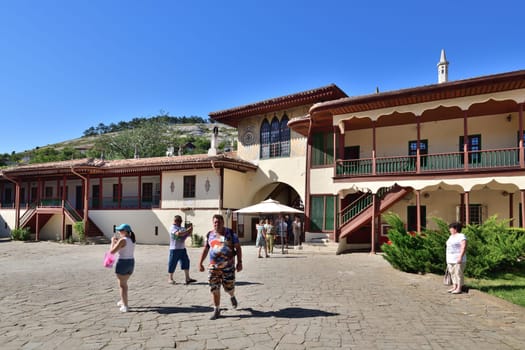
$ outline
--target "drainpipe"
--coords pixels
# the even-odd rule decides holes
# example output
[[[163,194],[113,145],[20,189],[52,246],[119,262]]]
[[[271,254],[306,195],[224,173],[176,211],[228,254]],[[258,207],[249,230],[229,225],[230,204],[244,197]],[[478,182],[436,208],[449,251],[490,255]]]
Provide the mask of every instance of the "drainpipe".
[[[84,230],[86,235],[87,235],[88,229],[88,195],[87,197],[88,189],[88,179],[77,172],[75,170],[72,166],[71,168],[71,172],[75,175],[79,177],[83,180],[85,181],[84,191],[83,196],[84,206],[83,210],[83,214]]]
[[[2,176],[6,178],[9,181],[15,184],[15,228],[17,229],[19,228],[20,210],[20,184],[3,173],[2,172]]]

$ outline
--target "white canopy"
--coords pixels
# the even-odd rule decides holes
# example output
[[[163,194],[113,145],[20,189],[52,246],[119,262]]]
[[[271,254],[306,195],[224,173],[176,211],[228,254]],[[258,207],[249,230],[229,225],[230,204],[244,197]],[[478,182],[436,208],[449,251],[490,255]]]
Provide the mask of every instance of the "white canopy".
[[[292,213],[303,214],[303,211],[281,204],[277,201],[270,198],[257,204],[250,206],[234,211],[234,213],[241,214],[260,214],[281,213]]]

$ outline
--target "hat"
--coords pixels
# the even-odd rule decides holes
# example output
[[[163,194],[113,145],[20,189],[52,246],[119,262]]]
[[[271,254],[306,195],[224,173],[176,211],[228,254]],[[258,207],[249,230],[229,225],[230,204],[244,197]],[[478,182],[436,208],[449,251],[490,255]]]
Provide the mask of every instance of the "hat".
[[[117,231],[119,231],[123,230],[128,232],[132,232],[132,230],[130,226],[131,225],[126,224],[122,224],[118,226],[114,229]]]

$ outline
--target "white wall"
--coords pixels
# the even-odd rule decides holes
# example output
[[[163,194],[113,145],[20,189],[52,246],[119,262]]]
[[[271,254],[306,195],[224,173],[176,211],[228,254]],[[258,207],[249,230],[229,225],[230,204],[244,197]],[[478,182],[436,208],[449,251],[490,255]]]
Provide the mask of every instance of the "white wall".
[[[176,171],[167,171],[163,173],[161,186],[162,196],[161,207],[164,209],[189,207],[192,208],[219,208],[219,202],[220,191],[221,183],[218,168],[217,171],[213,170]],[[184,176],[191,176],[196,175],[195,198],[183,198],[184,180]],[[171,190],[173,182],[173,193]],[[206,186],[208,181],[209,187]]]
[[[9,237],[12,229],[14,229],[15,225],[15,218],[16,214],[15,209],[0,209],[0,238],[7,237]]]

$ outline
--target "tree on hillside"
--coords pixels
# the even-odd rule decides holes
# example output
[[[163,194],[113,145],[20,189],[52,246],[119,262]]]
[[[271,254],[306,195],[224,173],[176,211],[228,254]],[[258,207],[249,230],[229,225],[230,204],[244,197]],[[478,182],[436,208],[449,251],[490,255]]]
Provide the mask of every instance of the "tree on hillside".
[[[167,134],[168,124],[160,122],[150,122],[132,129],[127,129],[117,133],[103,135],[95,143],[94,149],[98,157],[103,153],[105,158],[110,159],[127,159],[134,158],[136,152],[140,158],[156,157],[165,155],[166,149],[172,143]]]
[[[180,117],[173,117],[165,113],[159,115],[147,118],[139,117],[134,117],[130,122],[121,121],[116,124],[112,123],[108,126],[103,123],[99,123],[97,127],[90,127],[83,132],[83,137],[101,135],[114,132],[118,132],[130,129],[139,128],[151,122],[155,123],[157,122],[171,124],[190,124],[207,123],[206,119],[196,116],[192,116],[188,117],[184,116]]]

